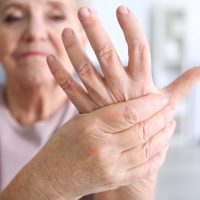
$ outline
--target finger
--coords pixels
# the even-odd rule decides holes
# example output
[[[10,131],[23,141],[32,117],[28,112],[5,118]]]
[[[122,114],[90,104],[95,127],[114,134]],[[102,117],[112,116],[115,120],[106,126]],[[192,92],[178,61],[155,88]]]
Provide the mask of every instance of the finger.
[[[126,185],[127,185],[137,181],[151,177],[154,174],[158,172],[158,171],[161,167],[164,164],[167,152],[169,146],[167,145],[162,152],[160,152],[155,156],[147,162],[144,164],[140,166],[127,170],[124,177],[125,177],[123,183],[121,184]]]
[[[154,136],[147,142],[143,145],[140,145],[140,146],[133,149],[131,149],[122,153],[120,159],[120,163],[121,163],[123,168],[129,169],[139,166],[143,164],[149,160],[165,148],[169,143],[171,137],[174,132],[175,127],[175,123],[173,120],[170,124],[161,131]]]
[[[183,97],[187,95],[198,82],[200,79],[200,67],[195,67],[190,69],[184,73],[177,79],[168,86],[162,90],[164,90],[164,91],[167,95],[169,97],[170,101],[173,105],[176,105]]]
[[[166,98],[161,95],[155,94],[149,94],[151,95],[143,96],[143,97],[132,100],[122,103],[114,104],[98,110],[94,112],[94,118],[96,114],[97,119],[99,118],[100,123],[99,124],[99,128],[104,129],[105,132],[114,133],[127,129],[133,126],[139,122],[143,121],[147,119],[165,107],[168,102]]]
[[[118,133],[113,136],[113,144],[115,144],[118,150],[118,151],[122,152],[136,147],[146,142],[154,135],[160,131],[169,124],[169,122],[174,118],[175,112],[175,108],[170,105],[168,105],[162,110],[146,120],[140,123],[139,123],[132,127],[124,131]]]
[[[125,72],[123,68],[120,60],[110,39],[100,22],[97,18],[92,10],[88,8],[81,8],[79,11],[79,18],[85,31],[87,36],[100,64],[102,68],[102,70],[108,83],[112,85],[113,83],[118,84],[119,84],[119,79],[120,81],[124,75],[125,77]]]
[[[145,80],[151,80],[151,59],[149,47],[147,39],[145,35],[140,26],[138,21],[131,11],[127,8],[123,6],[120,6],[117,10],[117,17],[120,25],[124,33],[125,38],[127,42],[129,54],[129,61],[128,70],[132,77],[133,78],[137,80]]]
[[[65,29],[62,36],[64,45],[73,66],[75,70],[79,76],[88,92],[88,93],[90,97],[98,106],[98,107],[102,107],[108,104],[111,104],[111,101],[109,97],[104,83],[104,79],[103,78],[95,68],[82,48],[81,45],[73,31],[70,29]]]
[[[80,113],[85,113],[90,112],[96,108],[95,104],[91,101],[86,93],[83,89],[72,77],[69,73],[59,61],[52,55],[47,57],[47,62],[50,70],[56,81],[61,87],[66,94],[67,94],[69,98],[75,106]]]

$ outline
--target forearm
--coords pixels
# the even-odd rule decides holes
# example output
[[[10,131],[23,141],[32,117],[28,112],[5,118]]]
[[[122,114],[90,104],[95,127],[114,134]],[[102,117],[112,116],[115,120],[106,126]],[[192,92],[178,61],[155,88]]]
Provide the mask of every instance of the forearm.
[[[27,166],[22,169],[21,171],[13,180],[3,192],[1,192],[0,196],[0,200],[30,200],[47,200],[45,199],[52,200],[64,200],[62,199],[76,200],[76,198],[72,197],[66,193],[64,198],[63,199],[62,195],[57,192],[47,179],[46,179],[42,177],[43,169],[40,169],[36,163],[32,162],[30,162]]]

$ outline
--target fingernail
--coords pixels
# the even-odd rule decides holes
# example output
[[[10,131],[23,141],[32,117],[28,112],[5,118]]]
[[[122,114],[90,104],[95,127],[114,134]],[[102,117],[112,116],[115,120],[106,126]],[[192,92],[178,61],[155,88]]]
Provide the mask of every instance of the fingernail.
[[[84,18],[89,16],[90,14],[90,12],[88,8],[84,7],[85,8],[81,8],[79,11],[79,15],[82,17],[84,17]]]
[[[120,6],[118,10],[120,14],[128,14],[129,12],[128,8],[124,6]]]
[[[168,101],[169,100],[165,97],[161,99],[161,105],[163,106],[167,105]]]

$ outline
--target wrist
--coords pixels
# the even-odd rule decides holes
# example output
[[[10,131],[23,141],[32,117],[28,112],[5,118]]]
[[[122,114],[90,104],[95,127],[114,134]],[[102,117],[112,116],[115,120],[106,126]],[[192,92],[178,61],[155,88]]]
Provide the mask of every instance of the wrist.
[[[139,182],[132,184],[133,185],[122,186],[115,190],[109,191],[104,192],[96,194],[96,200],[111,200],[109,199],[118,200],[124,199],[129,200],[154,200],[155,198],[156,184],[156,180],[152,179],[148,180],[146,179]]]
[[[155,200],[156,186],[156,176],[152,177],[150,177],[139,181],[134,183],[134,184],[129,185],[125,186],[119,188],[119,193],[125,195],[126,195],[127,199],[138,200]]]

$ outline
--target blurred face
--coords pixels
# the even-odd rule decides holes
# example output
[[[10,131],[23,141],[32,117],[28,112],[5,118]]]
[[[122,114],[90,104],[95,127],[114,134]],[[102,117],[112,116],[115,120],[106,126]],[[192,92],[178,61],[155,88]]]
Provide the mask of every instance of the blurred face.
[[[7,81],[13,84],[21,82],[27,84],[50,84],[55,82],[48,68],[46,61],[46,56],[49,54],[53,54],[58,57],[63,64],[72,72],[72,67],[68,58],[61,39],[61,35],[64,28],[67,27],[73,28],[81,40],[82,32],[76,14],[75,6],[72,0],[0,0],[0,61],[3,65],[6,72]]]

